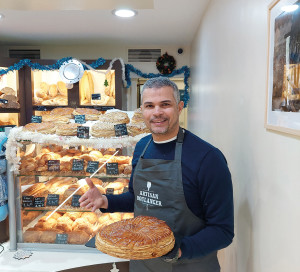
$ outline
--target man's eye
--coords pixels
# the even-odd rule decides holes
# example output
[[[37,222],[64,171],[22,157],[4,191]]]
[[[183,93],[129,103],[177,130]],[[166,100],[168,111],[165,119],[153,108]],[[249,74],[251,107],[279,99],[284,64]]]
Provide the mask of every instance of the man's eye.
[[[163,103],[162,105],[163,107],[167,107],[171,104],[167,103]]]
[[[152,108],[154,106],[150,105],[147,105],[144,107],[148,108]]]

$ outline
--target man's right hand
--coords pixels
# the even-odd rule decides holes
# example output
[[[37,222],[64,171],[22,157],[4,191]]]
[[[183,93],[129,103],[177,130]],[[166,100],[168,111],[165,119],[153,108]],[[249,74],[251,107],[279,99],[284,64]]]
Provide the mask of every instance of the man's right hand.
[[[106,196],[101,194],[90,178],[86,178],[86,182],[90,188],[89,189],[85,194],[81,196],[79,200],[80,204],[80,208],[81,207],[88,209],[91,209],[92,212],[95,212],[97,209],[102,208],[107,209],[108,207],[108,202]]]

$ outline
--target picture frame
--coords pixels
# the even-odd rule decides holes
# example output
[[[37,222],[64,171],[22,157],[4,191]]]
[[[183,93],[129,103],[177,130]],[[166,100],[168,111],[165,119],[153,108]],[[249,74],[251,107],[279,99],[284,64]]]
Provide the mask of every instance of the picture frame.
[[[300,0],[275,0],[268,6],[268,62],[267,87],[265,119],[265,128],[267,129],[300,136]],[[299,6],[295,11],[287,11],[282,9],[288,6],[293,6]]]

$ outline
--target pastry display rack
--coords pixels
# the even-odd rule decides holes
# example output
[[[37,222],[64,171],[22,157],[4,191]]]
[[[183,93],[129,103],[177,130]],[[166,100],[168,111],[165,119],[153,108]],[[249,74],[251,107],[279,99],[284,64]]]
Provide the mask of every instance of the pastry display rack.
[[[31,122],[31,116],[36,115],[41,115],[46,111],[50,111],[54,108],[59,107],[70,107],[74,108],[79,107],[96,109],[100,111],[105,111],[111,109],[122,109],[123,94],[122,71],[122,67],[119,61],[114,62],[111,69],[108,71],[110,60],[106,60],[105,64],[93,70],[86,70],[78,83],[71,84],[67,84],[62,81],[59,70],[33,70],[28,67],[24,67],[26,98],[26,105],[33,105],[26,108],[26,123]],[[55,60],[37,60],[41,65],[50,65],[55,64]],[[94,60],[85,60],[86,63],[92,63]]]
[[[95,185],[102,194],[121,194],[127,192],[131,171],[131,163],[134,146],[146,133],[130,135],[119,135],[115,129],[115,136],[101,136],[102,130],[95,131],[101,134],[96,137],[92,134],[87,138],[81,138],[77,128],[77,135],[71,136],[57,135],[59,125],[54,125],[56,132],[51,130],[53,122],[44,122],[40,123],[31,123],[24,126],[11,129],[7,144],[8,175],[9,191],[10,223],[10,246],[11,250],[22,248],[37,250],[43,249],[92,251],[96,249],[86,247],[85,243],[90,239],[104,226],[113,222],[133,217],[133,213],[123,213],[103,214],[99,211],[94,212],[81,208],[78,200],[89,188],[83,179],[89,176],[102,166],[92,180]],[[134,113],[112,110],[100,115],[99,119],[111,118],[115,115],[114,120],[123,115],[129,116],[126,120],[128,127],[131,120],[140,122]],[[96,124],[99,129],[99,121],[87,121],[84,126],[92,128]],[[72,118],[70,123],[61,125],[66,128],[70,125],[77,125]],[[47,132],[37,132],[37,128],[48,128]],[[108,126],[111,124],[103,122]]]
[[[24,71],[11,71],[5,74],[0,75],[0,132],[5,130],[6,127],[12,127],[26,124],[25,112],[25,108],[24,83],[23,85],[24,77]],[[14,60],[10,59],[0,59],[0,69],[6,69],[14,63]]]

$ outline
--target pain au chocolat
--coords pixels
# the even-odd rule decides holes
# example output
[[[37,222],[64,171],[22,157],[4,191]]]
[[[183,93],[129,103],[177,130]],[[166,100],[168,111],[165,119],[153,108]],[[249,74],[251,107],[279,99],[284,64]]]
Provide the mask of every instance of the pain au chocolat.
[[[137,216],[137,217],[116,222],[102,228],[96,236],[96,248],[102,252],[115,257],[136,260],[157,258],[164,255],[173,249],[175,243],[175,239],[173,233],[169,227],[165,222],[154,217],[144,216]]]

